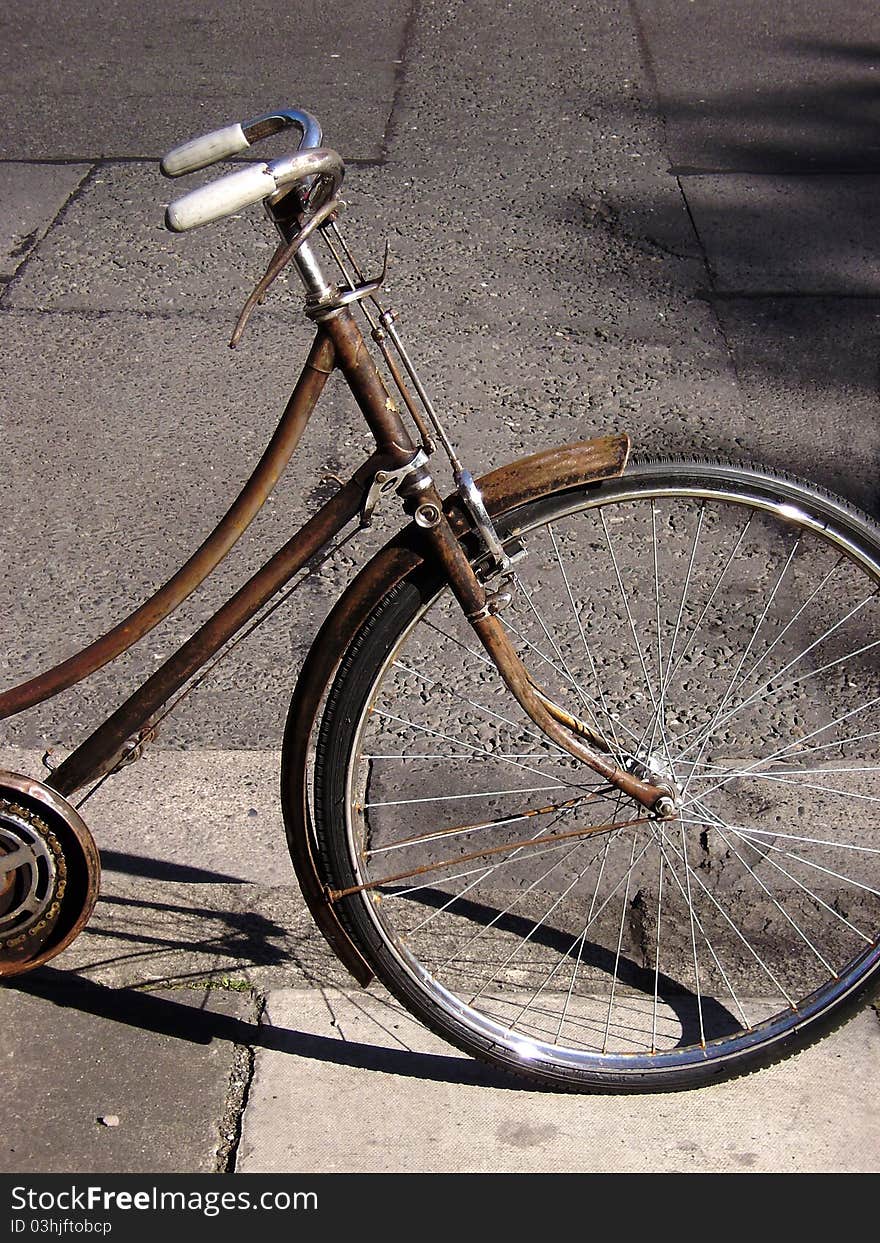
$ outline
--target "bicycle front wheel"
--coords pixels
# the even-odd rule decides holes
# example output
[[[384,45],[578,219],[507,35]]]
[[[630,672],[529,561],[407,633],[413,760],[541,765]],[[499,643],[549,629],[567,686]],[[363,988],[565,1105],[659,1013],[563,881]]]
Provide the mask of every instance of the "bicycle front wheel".
[[[449,594],[426,568],[415,573],[380,600],[349,646],[330,692],[317,740],[314,797],[317,842],[341,918],[381,980],[420,1019],[460,1048],[547,1086],[578,1090],[664,1090],[692,1086],[776,1060],[827,1030],[866,997],[878,975],[880,914],[880,693],[877,676],[880,528],[845,503],[795,480],[762,470],[688,461],[638,462],[620,479],[554,494],[496,519],[505,542],[526,545],[504,621],[532,675],[554,699],[601,734],[617,763],[673,785],[680,811],[674,821],[655,820],[545,738],[512,700]]]

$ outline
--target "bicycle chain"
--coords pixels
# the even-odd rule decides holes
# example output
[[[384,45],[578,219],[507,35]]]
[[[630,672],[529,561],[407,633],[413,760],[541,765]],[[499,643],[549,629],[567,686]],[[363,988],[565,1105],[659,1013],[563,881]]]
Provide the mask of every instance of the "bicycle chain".
[[[5,812],[23,820],[31,826],[48,845],[54,857],[57,871],[57,883],[53,899],[41,918],[18,935],[4,936],[0,933],[0,952],[4,949],[17,950],[56,922],[60,912],[67,884],[67,863],[61,844],[46,822],[23,805],[0,798],[0,816]]]

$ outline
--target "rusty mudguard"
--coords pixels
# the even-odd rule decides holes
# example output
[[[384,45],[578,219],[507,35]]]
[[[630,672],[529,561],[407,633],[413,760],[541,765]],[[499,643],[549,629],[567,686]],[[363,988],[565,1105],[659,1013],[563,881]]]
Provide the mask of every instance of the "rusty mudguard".
[[[315,638],[299,676],[287,719],[282,756],[282,806],[288,843],[296,874],[310,912],[336,954],[361,984],[368,985],[373,973],[339,921],[327,895],[314,843],[308,796],[307,760],[312,732],[326,691],[350,641],[380,599],[422,563],[417,527],[411,523],[368,562],[336,603]],[[560,490],[621,475],[625,467],[630,447],[629,437],[618,434],[559,447],[510,463],[476,480],[490,515],[499,515]],[[471,526],[455,494],[445,501],[445,510],[456,533],[464,536]]]

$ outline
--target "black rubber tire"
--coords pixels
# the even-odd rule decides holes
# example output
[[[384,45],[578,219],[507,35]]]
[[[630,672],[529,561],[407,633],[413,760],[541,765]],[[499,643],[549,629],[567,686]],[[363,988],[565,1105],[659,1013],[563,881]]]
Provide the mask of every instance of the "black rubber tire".
[[[603,1064],[573,1066],[546,1053],[521,1059],[512,1043],[506,1046],[469,1021],[466,1009],[452,1002],[447,1003],[420,978],[420,971],[404,965],[374,916],[370,894],[357,892],[336,902],[338,915],[378,977],[408,1010],[451,1044],[502,1069],[526,1077],[530,1085],[559,1090],[613,1092],[671,1091],[699,1086],[767,1066],[803,1048],[842,1023],[871,998],[880,980],[880,945],[877,938],[837,989],[804,1010],[798,1019],[757,1025],[736,1039],[704,1044],[701,1057],[691,1051],[676,1064],[666,1061],[652,1070],[650,1059],[609,1059]],[[320,863],[330,887],[341,890],[357,886],[360,878],[348,836],[347,775],[361,719],[374,692],[376,680],[402,635],[441,587],[436,575],[423,567],[376,603],[367,621],[352,638],[328,695],[317,739],[314,773],[314,817]],[[814,529],[826,528],[847,542],[858,559],[880,576],[880,528],[869,517],[840,499],[798,480],[754,466],[737,466],[711,461],[649,460],[633,462],[621,479],[560,492],[496,518],[496,526],[505,540],[557,513],[567,512],[582,498],[590,501],[662,489],[699,488],[730,495],[741,494],[789,505],[808,517]]]

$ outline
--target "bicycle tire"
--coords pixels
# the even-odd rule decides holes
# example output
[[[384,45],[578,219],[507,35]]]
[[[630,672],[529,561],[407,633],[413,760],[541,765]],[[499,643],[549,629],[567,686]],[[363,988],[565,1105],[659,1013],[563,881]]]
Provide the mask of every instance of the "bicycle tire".
[[[386,594],[352,638],[330,688],[316,741],[313,799],[316,849],[336,901],[337,914],[378,977],[409,1011],[456,1047],[546,1088],[585,1091],[670,1091],[758,1069],[800,1049],[842,1021],[871,995],[880,974],[880,834],[869,808],[880,800],[877,753],[880,719],[876,671],[880,529],[870,518],[825,491],[762,467],[684,460],[634,462],[619,479],[559,491],[495,518],[507,547],[527,546],[507,626],[551,694],[601,728],[617,758],[674,781],[682,811],[669,825],[652,820],[542,738],[512,702],[433,572],[424,565]],[[592,802],[600,808],[597,836],[576,836]],[[493,767],[515,774],[509,781],[483,780]]]

